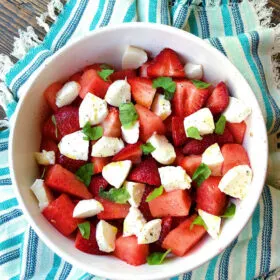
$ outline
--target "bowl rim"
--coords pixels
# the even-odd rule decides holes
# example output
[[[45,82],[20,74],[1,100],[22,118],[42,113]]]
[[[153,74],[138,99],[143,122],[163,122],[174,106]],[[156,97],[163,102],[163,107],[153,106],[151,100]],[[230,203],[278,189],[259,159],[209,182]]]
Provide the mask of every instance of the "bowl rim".
[[[266,142],[264,154],[265,156],[264,160],[265,166],[263,179],[259,184],[263,186],[258,189],[257,198],[253,203],[239,229],[233,237],[232,235],[230,242],[215,252],[209,253],[208,257],[199,264],[193,266],[192,270],[196,269],[223,252],[235,239],[239,235],[250,219],[257,205],[265,183],[267,169],[268,155],[268,148],[267,133],[264,119],[261,111],[260,106],[250,86],[244,77],[232,62],[220,52],[202,39],[186,31],[170,26],[154,23],[146,23],[135,22],[131,23],[123,23],[110,26],[102,27],[96,30],[91,31],[81,38],[76,39],[64,46],[48,59],[48,62],[55,60],[58,57],[64,52],[98,34],[112,32],[116,30],[127,29],[137,29],[138,27],[159,30],[168,33],[175,34],[181,37],[189,38],[197,44],[202,45],[208,52],[212,53],[229,65],[248,86],[252,92],[246,93],[252,95],[256,100],[256,106],[254,109],[261,115],[261,119],[259,121],[259,128],[264,135]],[[91,268],[93,272],[89,272],[85,265],[66,253],[53,243],[51,239],[45,234],[35,222],[27,209],[23,200],[20,194],[15,173],[13,167],[13,142],[18,113],[22,106],[29,90],[34,84],[38,77],[40,77],[48,63],[46,63],[38,72],[35,79],[28,85],[18,103],[14,114],[12,117],[12,123],[10,132],[8,156],[9,162],[10,173],[12,181],[12,186],[17,198],[19,205],[23,212],[24,216],[43,242],[55,253],[57,254],[66,261],[88,273],[93,273],[98,276],[113,279],[121,279],[130,280],[131,276],[114,271],[110,274],[102,270],[97,267]],[[145,274],[140,276],[134,275],[135,279],[155,280],[165,278],[170,278],[187,272],[182,265],[181,268],[174,271],[172,270],[167,274],[162,275],[160,270],[152,275]]]

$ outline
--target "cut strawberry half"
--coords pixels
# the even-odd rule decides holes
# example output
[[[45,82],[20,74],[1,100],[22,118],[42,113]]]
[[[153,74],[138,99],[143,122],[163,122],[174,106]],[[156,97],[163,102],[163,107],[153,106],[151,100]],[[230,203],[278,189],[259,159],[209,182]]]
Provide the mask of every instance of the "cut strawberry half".
[[[148,61],[142,65],[139,70],[139,73],[140,77],[148,78],[149,77],[147,71],[147,69],[151,63],[151,61]]]
[[[117,108],[115,108],[111,107],[107,116],[101,124],[101,125],[103,128],[103,136],[114,137],[121,137],[121,124],[119,116],[119,112]]]
[[[57,130],[56,132],[56,128],[52,120],[52,117],[50,117],[44,122],[42,132],[43,137],[45,137],[54,140],[56,142],[60,141],[61,137],[59,131]]]
[[[139,206],[139,209],[143,215],[146,220],[149,221],[153,219],[152,215],[151,214],[148,202],[146,202],[146,200],[148,196],[154,189],[154,187],[147,185],[145,186],[145,190],[142,196],[141,202]]]
[[[153,77],[159,77],[163,76],[180,78],[185,76],[184,68],[179,58],[177,53],[173,50],[168,48],[165,48],[152,60],[150,65],[147,68],[147,72],[148,76]]]
[[[55,112],[59,109],[58,108],[56,104],[56,97],[57,93],[63,86],[64,85],[60,82],[56,82],[52,84],[45,90],[44,95],[45,98],[47,102],[51,109]]]
[[[184,119],[180,117],[172,117],[172,135],[173,141],[175,146],[180,146],[186,143],[187,140],[186,133],[185,131],[183,121],[184,123]]]
[[[231,123],[227,122],[226,126],[232,134],[236,143],[238,144],[242,144],[244,139],[245,134],[247,126],[245,122],[244,121],[240,123]]]
[[[107,188],[109,184],[108,183],[102,176],[103,175],[95,175],[94,177],[93,175],[88,189],[89,189],[90,193],[91,192],[94,197],[98,196],[99,192],[101,188],[103,189]]]
[[[142,143],[140,142],[135,143],[137,144],[129,144],[125,146],[122,150],[113,157],[112,161],[117,161],[130,160],[133,162],[131,163],[137,164],[141,162],[142,151],[141,146]]]
[[[55,143],[52,139],[44,138],[43,138],[41,142],[41,145],[40,150],[43,151],[41,150],[50,151],[54,151],[56,155],[56,157],[57,157],[59,153],[59,149],[58,148],[57,143]]]
[[[180,165],[181,161],[184,159],[184,155],[181,147],[177,147],[175,148],[176,158],[173,164],[176,166],[176,165]]]
[[[132,69],[127,69],[123,70],[117,71],[111,74],[110,76],[110,80],[113,82],[117,80],[123,80],[127,78],[127,79],[132,78],[137,76],[137,74],[136,70]]]
[[[91,162],[93,163],[94,173],[95,174],[101,173],[105,165],[106,165],[110,162],[111,158],[112,157],[91,157]]]
[[[186,80],[179,80],[181,81],[176,81],[176,90],[174,96],[172,100],[172,110],[175,115],[183,118],[186,116],[185,109],[185,101],[187,97],[187,91],[188,85],[190,82]]]
[[[75,160],[67,157],[61,154],[60,153],[57,159],[57,163],[59,164],[68,170],[74,173],[81,167],[86,164],[86,162],[82,160]]]
[[[172,138],[172,120],[173,116],[171,114],[169,117],[164,120],[165,129],[166,133],[166,136]]]

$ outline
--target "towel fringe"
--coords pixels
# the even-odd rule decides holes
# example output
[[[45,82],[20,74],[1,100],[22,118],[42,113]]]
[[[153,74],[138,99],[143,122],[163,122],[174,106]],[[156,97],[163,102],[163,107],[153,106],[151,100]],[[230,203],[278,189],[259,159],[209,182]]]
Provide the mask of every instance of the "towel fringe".
[[[268,0],[251,0],[251,2],[255,9],[259,19],[261,27],[266,28],[272,27],[271,26],[271,21],[273,10],[273,8],[272,7],[268,7]]]
[[[57,18],[57,16],[56,11],[58,14],[62,12],[64,6],[62,2],[60,1],[62,0],[51,0],[49,4],[48,5],[48,13],[49,17],[55,21]]]
[[[272,68],[275,84],[278,89],[280,89],[280,24],[278,24],[274,29],[275,34],[274,45],[272,52],[272,64],[273,70]]]
[[[46,23],[46,20],[48,16],[48,13],[46,12],[44,13],[43,13],[38,17],[36,17],[37,24],[44,29],[46,33],[48,33],[50,29],[50,27],[48,23]]]
[[[0,82],[0,105],[6,112],[7,110],[7,105],[14,101],[13,95],[12,94],[7,87],[4,82]]]
[[[2,54],[0,54],[0,80],[4,81],[6,73],[7,74],[10,70],[12,66],[13,68],[13,64],[14,65],[9,56]]]

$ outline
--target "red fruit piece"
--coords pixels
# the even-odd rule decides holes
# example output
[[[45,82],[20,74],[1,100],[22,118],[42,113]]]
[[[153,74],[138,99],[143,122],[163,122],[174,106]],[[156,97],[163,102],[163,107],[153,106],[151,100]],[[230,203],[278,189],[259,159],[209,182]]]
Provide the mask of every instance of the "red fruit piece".
[[[242,144],[243,142],[246,130],[247,127],[245,122],[244,121],[240,123],[231,123],[227,122],[226,126],[232,134],[236,143],[238,144]]]
[[[110,220],[113,219],[121,219],[126,217],[129,211],[130,205],[128,204],[119,204],[99,197],[94,198],[99,201],[103,206],[104,207],[104,211],[101,212],[97,215],[98,219]]]
[[[218,135],[214,134],[216,138],[216,142],[221,146],[228,143],[232,143],[234,142],[234,138],[232,134],[228,128],[227,125],[224,130],[224,133],[222,135]]]
[[[82,238],[84,237],[82,235],[79,230],[78,232],[75,241],[75,247],[81,251],[82,251],[89,254],[100,255],[104,255],[105,253],[99,250],[99,249],[96,238],[96,229],[94,225],[92,224],[90,224],[90,234],[89,239]]]
[[[132,78],[137,76],[136,70],[132,69],[127,69],[123,70],[117,71],[110,75],[110,80],[113,82],[117,80],[124,80],[126,78]]]
[[[81,89],[79,93],[79,96],[83,99],[87,93],[91,93],[101,98],[104,98],[108,89],[109,85],[110,87],[110,82],[105,81],[98,75],[97,71],[93,69],[88,69],[90,70],[85,71],[82,76],[80,81]]]
[[[57,144],[52,140],[51,139],[47,139],[43,138],[41,143],[41,147],[40,148],[42,152],[42,150],[49,151],[54,151],[56,155],[57,156],[59,152]]]
[[[155,186],[159,186],[161,183],[157,165],[156,161],[152,158],[151,157],[144,160],[130,172],[130,173],[127,179],[135,182],[143,183]]]
[[[66,194],[61,194],[58,198],[53,201],[45,208],[44,209],[42,213],[46,218],[57,230],[63,234],[63,235],[68,236],[74,231],[75,231],[78,225],[81,221],[81,219],[73,218],[73,211],[75,206],[74,204]]]
[[[71,106],[65,106],[61,108],[60,108],[54,116],[55,118],[58,130],[62,137],[66,135],[74,132],[80,130],[78,108]]]
[[[140,137],[142,141],[146,142],[153,134],[155,132],[159,134],[165,134],[165,128],[164,124],[162,120],[159,116],[156,115],[148,109],[141,105],[137,104],[136,103],[135,108],[139,116],[140,128]]]
[[[83,72],[79,71],[81,72],[78,72],[72,75],[69,79],[69,81],[74,81],[80,83],[80,82]]]
[[[177,53],[173,50],[168,48],[165,48],[152,60],[150,64],[147,68],[147,72],[148,76],[153,77],[158,77],[163,76],[180,78],[181,77],[185,77],[184,67],[183,67],[182,63],[181,63]]]
[[[206,232],[206,231],[203,226],[198,225],[194,225],[192,229],[190,229],[192,223],[197,216],[198,215],[193,215],[183,222],[176,228],[171,231],[164,240],[162,246],[163,248],[167,249],[171,249],[172,253],[178,256],[182,256],[184,255],[194,246],[200,241]]]
[[[192,177],[194,173],[198,167],[201,163],[202,159],[202,156],[200,155],[190,155],[185,157],[181,160],[179,165],[186,171],[188,175]]]
[[[224,82],[220,82],[215,88],[210,96],[207,101],[206,106],[207,107],[211,110],[212,114],[220,114],[227,108],[229,101],[229,95],[227,87],[225,83]]]
[[[60,82],[56,82],[52,84],[45,90],[44,95],[45,98],[48,104],[55,113],[58,109],[58,107],[56,105],[56,97],[57,93],[63,86],[64,85]]]
[[[187,95],[187,89],[190,82],[186,80],[179,80],[181,81],[176,81],[176,90],[174,96],[172,100],[172,111],[175,115],[183,118],[186,116],[185,109],[185,102]]]
[[[170,192],[166,192],[149,202],[149,206],[151,213],[153,217],[179,216],[185,216],[189,214],[189,212],[191,205],[191,198],[188,192],[184,190],[175,190]]]
[[[164,120],[164,123],[166,132],[166,136],[171,138],[172,136],[172,120],[173,116],[171,114],[169,117]]]
[[[197,209],[201,209],[213,215],[219,216],[223,214],[226,208],[228,203],[228,199],[226,195],[227,194],[222,193],[218,187],[221,177],[217,177],[211,176],[205,180],[200,186],[197,190],[196,195]]]
[[[152,215],[151,214],[148,202],[146,202],[146,200],[148,196],[154,189],[155,188],[148,185],[146,185],[145,188],[145,190],[142,197],[141,202],[139,206],[139,209],[147,221],[149,221],[153,219]]]
[[[101,173],[103,169],[103,167],[109,163],[111,159],[111,157],[91,157],[91,162],[93,163],[94,173],[95,174]]]
[[[94,175],[96,176],[92,176],[92,178],[90,184],[88,188],[90,192],[91,192],[94,197],[99,195],[99,191],[102,187],[103,189],[107,188],[109,184],[108,183],[102,176],[103,175]]]
[[[174,162],[174,165],[180,165],[181,160],[183,160],[184,156],[183,151],[182,153],[182,148],[177,147],[175,148],[176,158]]]
[[[242,145],[238,144],[227,144],[222,147],[221,151],[224,158],[224,160],[222,170],[222,174],[224,175],[227,171],[236,166],[241,165],[249,165],[250,167],[250,163],[248,155],[246,151]]]
[[[187,139],[186,134],[183,123],[184,119],[180,117],[175,117],[177,116],[173,117],[172,118],[172,133],[173,141],[175,146],[180,146],[186,143]]]
[[[148,67],[151,63],[151,61],[148,61],[142,65],[139,70],[139,76],[142,77],[147,78],[149,77],[147,73],[147,69]]]
[[[44,122],[42,132],[43,137],[45,137],[51,139],[55,141],[59,141],[61,139],[60,132],[59,134],[58,129],[56,133],[56,129],[54,124],[52,120],[52,117],[50,117]]]
[[[145,244],[138,244],[136,236],[132,236],[126,237],[120,236],[117,240],[116,238],[114,255],[118,258],[133,266],[138,266],[146,263],[146,260],[149,254],[149,245]]]
[[[79,180],[78,180],[74,174],[69,171],[58,164],[55,164],[48,172],[46,177],[45,182],[50,188],[60,192],[69,194],[78,197],[82,199],[87,199],[92,198],[92,196],[85,185]]]
[[[96,63],[89,65],[85,67],[84,66],[84,70],[83,68],[84,72],[91,69],[98,71],[102,71],[103,68],[104,70],[104,66],[107,66],[108,69],[114,69],[111,66],[105,63]]]
[[[114,137],[121,137],[121,124],[119,116],[119,112],[118,109],[112,107],[111,109],[110,107],[109,113],[102,123],[101,122],[101,126],[103,127],[103,136]]]
[[[82,166],[86,163],[85,161],[81,160],[75,160],[67,157],[61,154],[60,153],[57,159],[57,163],[59,164],[68,170],[74,173]]]
[[[143,144],[140,142],[138,142],[134,144],[128,144],[118,153],[113,157],[112,161],[116,161],[131,160],[132,162],[132,163],[136,164],[140,163],[142,154],[141,144]]]
[[[128,83],[130,84],[132,97],[135,101],[136,103],[141,105],[149,109],[150,109],[151,106],[157,89],[152,87],[152,80],[148,78],[138,77],[134,77],[136,78],[132,78],[128,79]]]

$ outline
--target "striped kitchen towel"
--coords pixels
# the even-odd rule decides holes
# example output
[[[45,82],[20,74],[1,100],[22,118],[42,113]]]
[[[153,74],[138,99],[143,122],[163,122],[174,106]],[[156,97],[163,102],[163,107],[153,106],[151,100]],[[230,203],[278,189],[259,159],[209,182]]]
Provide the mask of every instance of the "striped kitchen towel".
[[[51,0],[47,13],[40,16],[37,22],[48,32],[42,43],[31,27],[26,32],[20,31],[19,37],[15,41],[15,48],[12,55],[20,60],[14,66],[8,57],[0,56],[0,77],[5,82],[0,85],[0,103],[4,108],[9,118],[11,118],[17,101],[36,76],[37,69],[58,50],[70,41],[75,40],[92,30],[103,26],[125,22],[140,21],[167,24],[186,30],[206,40],[230,59],[244,75],[258,98],[265,119],[270,141],[270,170],[269,183],[280,186],[280,158],[278,151],[280,147],[280,96],[279,92],[280,84],[279,66],[274,57],[280,50],[280,25],[272,28],[270,24],[271,10],[266,7],[267,0],[174,0],[70,0],[63,6],[60,0]],[[0,279],[101,279],[76,268],[59,257],[43,244],[24,218],[12,189],[7,157],[9,130],[0,131]],[[221,254],[194,271],[171,279],[247,279],[260,278],[275,279],[280,278],[280,244],[280,191],[270,186],[266,185],[254,214],[247,225],[235,241]],[[47,15],[56,20],[50,29],[46,21]],[[4,120],[0,123],[3,127],[8,122]]]

